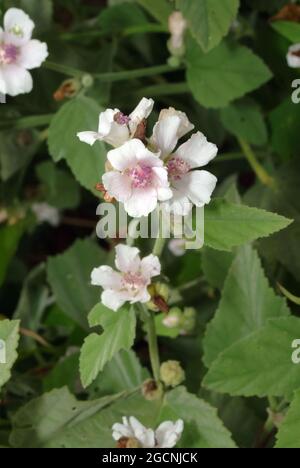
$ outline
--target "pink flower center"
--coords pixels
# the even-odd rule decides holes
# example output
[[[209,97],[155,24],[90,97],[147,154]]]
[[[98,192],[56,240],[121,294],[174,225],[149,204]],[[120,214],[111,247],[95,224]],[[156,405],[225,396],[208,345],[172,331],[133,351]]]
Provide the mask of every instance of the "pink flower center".
[[[121,112],[118,112],[114,117],[114,121],[120,125],[128,125],[130,121],[131,120],[129,116],[126,115]]]
[[[153,179],[153,174],[152,167],[145,165],[139,165],[134,168],[128,170],[128,174],[131,179],[133,188],[146,188],[150,186],[151,186]]]
[[[18,57],[19,53],[19,48],[12,44],[7,44],[4,43],[0,44],[0,65],[7,65],[15,63]]]
[[[122,281],[124,288],[133,292],[137,292],[142,288],[146,286],[146,282],[144,278],[142,277],[141,273],[134,273],[128,272],[123,275],[123,277]]]
[[[183,176],[187,174],[190,170],[191,168],[188,163],[181,158],[177,157],[173,157],[175,158],[170,159],[167,165],[168,172],[169,176],[170,179],[174,181],[178,181],[182,179]]]

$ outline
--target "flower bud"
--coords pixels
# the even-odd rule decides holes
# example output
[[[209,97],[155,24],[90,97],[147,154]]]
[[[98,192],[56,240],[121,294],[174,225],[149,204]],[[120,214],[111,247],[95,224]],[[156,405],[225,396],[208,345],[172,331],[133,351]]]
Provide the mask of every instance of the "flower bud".
[[[155,312],[160,312],[158,311],[167,312],[169,311],[168,302],[170,294],[170,291],[168,285],[164,283],[153,283],[148,287],[148,291],[151,296],[151,301],[149,301],[147,305],[149,309]]]
[[[117,448],[141,448],[141,446],[138,440],[132,437],[122,437],[117,443]]]
[[[164,318],[162,322],[167,328],[174,328],[179,327],[183,318],[183,315],[181,309],[177,307],[172,307],[169,312]]]
[[[158,384],[155,380],[151,379],[147,379],[143,384],[142,389],[142,393],[145,399],[150,401],[159,400],[162,398],[163,394],[162,386]]]
[[[184,309],[183,316],[182,326],[183,332],[188,333],[189,333],[193,331],[196,325],[196,311],[194,308],[190,307]]]
[[[163,363],[160,368],[160,373],[161,379],[164,384],[169,387],[175,387],[181,384],[185,379],[185,373],[181,366],[179,362],[177,361],[170,360]]]

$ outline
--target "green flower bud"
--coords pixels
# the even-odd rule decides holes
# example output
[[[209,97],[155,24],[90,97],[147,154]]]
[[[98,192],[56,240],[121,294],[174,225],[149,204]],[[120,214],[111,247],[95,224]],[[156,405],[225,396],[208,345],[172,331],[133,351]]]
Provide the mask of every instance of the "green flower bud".
[[[148,287],[148,291],[151,296],[151,301],[147,302],[147,307],[152,311],[157,312],[161,311],[166,312],[168,312],[168,307],[167,303],[169,299],[170,293],[170,291],[168,285],[164,283],[153,283]]]
[[[189,333],[193,331],[196,325],[196,311],[194,308],[190,307],[189,308],[185,308],[183,313],[182,328],[184,333]]]
[[[175,328],[180,326],[182,322],[183,316],[181,309],[177,307],[172,307],[169,312],[165,317],[162,322],[167,328]]]
[[[169,387],[175,387],[181,384],[185,379],[185,373],[181,366],[179,362],[177,361],[170,360],[163,363],[160,368],[160,373],[161,379],[164,384]]]

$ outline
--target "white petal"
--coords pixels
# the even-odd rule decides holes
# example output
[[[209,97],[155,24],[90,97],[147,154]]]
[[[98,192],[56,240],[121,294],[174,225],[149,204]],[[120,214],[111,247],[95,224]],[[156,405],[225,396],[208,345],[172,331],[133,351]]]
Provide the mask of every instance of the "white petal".
[[[197,207],[201,207],[210,202],[212,194],[216,186],[217,182],[217,178],[209,172],[202,170],[204,171],[193,171],[184,176],[180,182],[176,182],[176,187],[190,199]]]
[[[115,262],[116,266],[120,271],[125,273],[130,272],[134,273],[139,269],[140,265],[140,250],[134,247],[130,247],[124,244],[120,244],[116,246],[116,257]]]
[[[186,194],[180,191],[173,187],[172,189],[173,195],[171,199],[167,201],[163,204],[164,208],[168,213],[172,213],[179,216],[185,216],[189,214],[192,208],[192,205],[188,198]]]
[[[4,14],[4,27],[6,39],[15,45],[19,45],[24,44],[30,40],[34,26],[34,22],[30,18],[23,10],[15,8],[11,8]]]
[[[2,72],[2,68],[0,66],[0,93],[4,95],[6,95],[7,89],[6,81]]]
[[[134,135],[138,125],[145,119],[147,119],[152,111],[154,106],[154,102],[153,99],[142,98],[142,99],[138,105],[130,115],[130,119],[131,119],[129,124],[132,135]]]
[[[81,132],[77,133],[77,137],[78,137],[80,141],[88,144],[92,146],[97,140],[103,140],[103,138],[99,133],[90,131],[84,131],[86,132]]]
[[[147,303],[151,300],[151,296],[149,293],[147,288],[150,284],[150,279],[149,281],[145,287],[141,288],[137,294],[130,300],[131,304],[138,303],[138,302],[143,303]]]
[[[151,254],[146,257],[144,257],[141,261],[141,269],[143,277],[148,278],[146,279],[151,278],[160,275],[161,271],[161,265],[158,257],[152,254]]]
[[[18,59],[18,65],[24,68],[29,69],[39,68],[48,56],[48,51],[47,44],[43,43],[38,40],[31,40],[23,45],[20,49],[20,55]]]
[[[157,189],[157,197],[158,201],[164,202],[172,199],[173,195],[173,192],[171,188],[167,188],[161,187]]]
[[[124,207],[126,211],[131,217],[138,218],[149,215],[156,208],[157,204],[157,190],[154,188],[148,187],[150,188],[136,188],[132,190],[132,194],[129,200],[124,203]]]
[[[129,420],[135,436],[140,442],[144,449],[145,448],[154,448],[155,444],[155,439],[154,432],[152,429],[148,429],[143,426],[136,418],[130,416]]]
[[[216,157],[218,150],[217,146],[213,144],[208,142],[206,137],[200,132],[198,132],[191,137],[188,141],[179,147],[175,154],[177,156],[184,160],[193,168],[202,167],[209,163],[212,159]]]
[[[287,59],[288,65],[292,68],[300,68],[300,56],[295,55],[296,52],[300,53],[300,44],[295,44],[290,47],[287,55]]]
[[[136,139],[127,142],[119,148],[109,151],[107,157],[112,166],[116,169],[120,171],[125,171],[126,169],[135,167],[137,163],[137,156],[143,154],[147,154],[147,150],[141,141]]]
[[[110,196],[115,198],[118,201],[123,202],[123,203],[129,199],[132,193],[131,184],[131,180],[126,174],[124,175],[119,172],[115,171],[106,172],[102,177],[103,184],[106,190]]]
[[[100,286],[104,288],[105,289],[119,289],[121,286],[121,275],[113,270],[111,267],[107,266],[101,266],[101,267],[93,269],[92,273],[91,274],[91,284],[96,286]]]
[[[155,436],[157,441],[157,448],[172,448],[176,445],[179,440],[181,436],[183,431],[184,425],[182,420],[178,420],[175,424],[170,421],[163,422],[157,429],[155,432]]]
[[[112,437],[113,435],[114,440],[118,441],[123,437],[133,437],[134,435],[134,434],[131,428],[123,424],[117,423],[115,423],[112,428],[113,432]]]
[[[16,65],[11,64],[1,68],[2,77],[5,82],[6,86],[6,94],[12,96],[16,96],[20,94],[28,93],[32,90],[33,86],[33,82],[30,73],[26,70]]]
[[[115,147],[118,147],[124,144],[130,138],[130,134],[127,125],[121,125],[114,121],[115,115],[120,112],[118,109],[107,109],[106,111],[100,114],[99,119],[99,123],[98,132],[107,143]]]
[[[108,289],[102,293],[101,298],[101,302],[107,307],[112,310],[116,312],[117,311],[122,307],[127,300],[127,299],[126,295],[121,291],[117,291]]]
[[[169,117],[174,116],[178,116],[180,119],[181,123],[177,133],[178,139],[182,138],[185,135],[194,129],[195,127],[189,120],[187,116],[184,112],[175,110],[174,108],[170,107],[170,108],[162,110],[159,117],[159,121]]]
[[[154,184],[157,190],[157,197],[159,201],[165,201],[171,199],[173,195],[172,189],[170,188],[167,169],[164,167],[158,168],[156,167],[152,169],[154,174],[155,174]]]
[[[186,241],[183,239],[173,239],[169,241],[168,246],[169,249],[172,254],[177,257],[180,257],[184,255],[186,251],[185,247],[186,245]]]
[[[151,144],[156,148],[161,151],[162,157],[168,156],[172,153],[176,146],[178,141],[178,133],[181,123],[181,121],[179,117],[175,115],[158,121],[154,127],[153,131],[153,135],[151,140]]]

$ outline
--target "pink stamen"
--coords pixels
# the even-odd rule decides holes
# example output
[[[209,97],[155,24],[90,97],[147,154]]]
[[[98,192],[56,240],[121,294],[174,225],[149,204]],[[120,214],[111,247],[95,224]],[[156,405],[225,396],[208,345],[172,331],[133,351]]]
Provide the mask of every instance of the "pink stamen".
[[[124,288],[128,290],[129,289],[134,292],[137,292],[140,288],[145,286],[146,285],[146,281],[145,280],[140,273],[134,273],[128,272],[123,275],[122,283],[123,283]]]
[[[130,121],[131,120],[129,116],[126,115],[121,112],[118,112],[114,117],[114,121],[120,125],[128,125]]]
[[[129,170],[128,173],[132,181],[132,187],[135,188],[145,188],[151,186],[153,179],[153,172],[151,167],[149,166],[143,165],[139,165],[134,168]]]
[[[2,43],[1,45],[0,43],[0,65],[7,65],[12,64],[16,62],[19,54],[19,48],[12,44],[6,44]]]
[[[175,158],[170,159],[167,165],[169,175],[170,179],[174,181],[178,181],[182,179],[182,177],[188,173],[191,169],[191,168],[188,163],[181,158],[177,157],[173,157]]]

